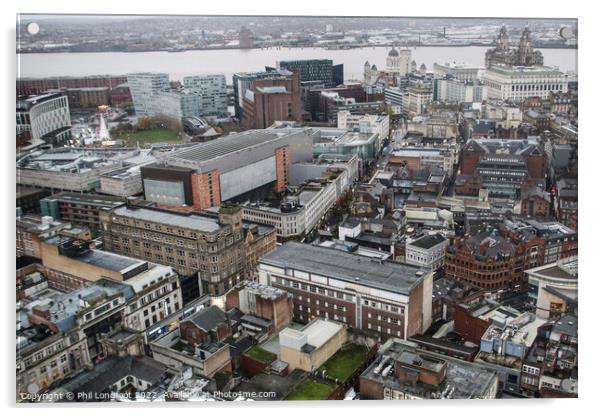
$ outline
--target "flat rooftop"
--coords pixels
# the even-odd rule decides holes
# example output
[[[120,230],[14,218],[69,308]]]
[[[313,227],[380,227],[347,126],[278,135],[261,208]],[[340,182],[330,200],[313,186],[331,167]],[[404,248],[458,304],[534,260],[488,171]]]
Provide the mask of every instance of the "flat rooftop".
[[[204,232],[215,232],[221,229],[217,218],[192,214],[183,214],[144,207],[131,207],[123,206],[117,208],[113,211],[115,215],[132,219],[159,223],[168,226],[174,226]]]
[[[125,204],[124,198],[114,196],[110,196],[98,194],[86,194],[66,192],[55,194],[45,198],[45,200],[55,200],[63,202],[83,203],[87,205],[108,207],[110,208],[119,206]]]
[[[263,257],[259,262],[277,267],[295,269],[352,283],[401,294],[408,295],[423,279],[428,270],[424,268],[374,259],[329,248],[320,247],[294,242],[287,242],[273,252]]]
[[[240,133],[232,134],[179,151],[169,158],[199,162],[206,161],[250,148],[270,141],[274,141],[289,135],[302,132],[304,129],[299,128],[297,129],[286,129],[287,134],[281,129],[251,130]]]
[[[72,258],[81,262],[105,269],[120,273],[124,273],[130,270],[148,263],[146,261],[142,261],[134,258],[128,257],[105,251],[95,250],[88,250],[81,254],[73,256]]]

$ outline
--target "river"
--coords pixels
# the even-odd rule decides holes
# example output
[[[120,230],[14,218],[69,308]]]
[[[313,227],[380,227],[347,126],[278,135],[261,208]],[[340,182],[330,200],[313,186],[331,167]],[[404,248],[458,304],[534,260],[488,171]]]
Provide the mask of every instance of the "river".
[[[123,75],[134,71],[168,72],[173,80],[181,80],[183,76],[221,73],[225,75],[229,85],[233,73],[263,70],[265,66],[275,66],[277,60],[324,58],[332,59],[334,64],[344,63],[345,80],[363,79],[363,68],[366,60],[380,68],[384,68],[388,47],[371,47],[343,50],[309,48],[195,50],[179,52],[117,52],[17,54],[18,76],[37,78],[60,76],[84,76],[104,74],[111,75]],[[489,47],[475,46],[464,47],[420,47],[412,48],[412,57],[419,67],[423,62],[430,70],[435,62],[443,63],[451,61],[462,62],[478,66],[484,66],[485,52]],[[558,67],[561,71],[577,71],[577,49],[542,49],[545,65]]]

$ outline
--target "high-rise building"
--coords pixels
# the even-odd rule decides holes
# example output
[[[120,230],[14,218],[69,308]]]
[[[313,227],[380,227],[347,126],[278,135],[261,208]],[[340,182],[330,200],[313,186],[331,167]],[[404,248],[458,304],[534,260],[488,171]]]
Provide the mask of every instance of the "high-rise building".
[[[245,129],[261,129],[269,127],[277,121],[301,121],[301,93],[299,76],[299,72],[295,71],[290,76],[284,77],[265,78],[255,81],[252,89],[247,89],[244,96],[243,103],[243,113],[242,124]]]
[[[31,138],[35,141],[41,140],[48,143],[60,145],[65,144],[71,137],[71,123],[68,98],[61,93],[52,93],[31,97],[17,102],[16,109],[16,130],[17,134],[27,131],[31,132]]]
[[[255,81],[260,79],[280,76],[285,78],[290,77],[293,73],[284,70],[278,71],[273,68],[265,71],[246,73],[237,73],[233,74],[233,93],[235,100],[234,104],[235,116],[240,120],[242,120],[243,114],[243,101],[247,90],[252,90]]]
[[[226,80],[224,75],[220,74],[215,75],[195,76],[183,77],[183,87],[192,94],[200,96],[200,111],[199,115],[207,116],[208,115],[217,115],[222,116],[227,114],[228,99],[226,89]]]
[[[160,92],[170,92],[169,77],[168,73],[150,73],[136,73],[128,74],[127,78],[130,89],[135,110],[138,116],[153,116],[155,113],[155,96]]]
[[[248,49],[253,47],[253,33],[248,28],[244,27],[242,27],[239,32],[239,47],[242,48]]]
[[[128,75],[128,81],[136,114],[140,116],[164,116],[180,122],[182,118],[206,115],[227,115],[227,102],[225,78],[221,75],[197,76],[184,77],[183,88],[175,90],[171,87],[168,74],[164,73],[134,73]]]
[[[323,81],[327,88],[335,87],[337,84],[335,83],[333,61],[329,59],[309,59],[305,60],[295,60],[281,61],[277,62],[277,68],[292,71],[299,71],[301,81]],[[337,71],[342,73],[342,65],[337,65]],[[341,74],[337,73],[337,78],[341,79]]]

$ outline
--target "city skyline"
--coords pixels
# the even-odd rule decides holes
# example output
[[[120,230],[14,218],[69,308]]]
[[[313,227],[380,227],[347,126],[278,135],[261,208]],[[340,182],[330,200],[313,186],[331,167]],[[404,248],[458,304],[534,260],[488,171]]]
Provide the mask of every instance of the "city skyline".
[[[578,397],[578,95],[577,19],[287,17],[201,16],[17,16],[16,143],[16,401],[97,402],[275,400],[369,400],[555,398]],[[35,67],[54,75],[21,76],[36,61]],[[74,70],[65,60],[86,62]]]

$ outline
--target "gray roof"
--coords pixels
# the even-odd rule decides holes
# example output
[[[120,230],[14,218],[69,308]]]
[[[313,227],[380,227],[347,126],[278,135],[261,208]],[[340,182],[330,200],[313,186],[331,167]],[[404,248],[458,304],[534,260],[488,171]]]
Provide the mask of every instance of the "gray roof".
[[[214,232],[219,230],[220,226],[217,218],[192,214],[185,214],[139,206],[138,207],[125,206],[117,208],[113,211],[115,215],[144,221],[148,221],[165,225],[179,227],[204,232]]]
[[[440,234],[434,234],[432,235],[427,235],[420,238],[408,244],[425,249],[429,249],[445,241],[447,239]]]
[[[93,369],[80,374],[63,385],[59,389],[74,392],[95,393],[99,393],[104,391],[112,385],[128,375],[132,375],[138,379],[143,380],[153,385],[159,382],[167,375],[172,374],[170,369],[161,363],[145,356],[137,357],[127,356],[123,358],[110,357],[96,365]]]
[[[566,334],[575,338],[577,335],[578,318],[574,315],[566,315],[554,323],[554,331],[557,331],[561,333]]]
[[[378,260],[334,249],[314,246],[295,242],[287,242],[273,252],[263,257],[259,263],[285,268],[291,268],[337,279],[361,285],[407,295],[412,291],[414,287],[422,281],[428,270],[423,268],[391,262]],[[418,272],[422,272],[419,277]]]
[[[80,254],[73,256],[75,260],[116,272],[122,273],[136,266],[141,266],[148,262],[137,259],[109,252],[97,250],[89,250]]]
[[[267,129],[265,130],[251,130],[226,136],[185,149],[170,157],[170,159],[180,159],[198,162],[205,161],[220,157],[258,145],[268,141],[278,140],[282,135],[281,130],[275,129],[273,130]],[[294,133],[300,132],[304,129],[290,129]]]
[[[226,320],[226,316],[223,310],[222,310],[216,305],[209,306],[211,307],[201,309],[201,310],[189,317],[186,321],[191,321],[195,323],[198,327],[208,332],[214,330],[218,325]]]

